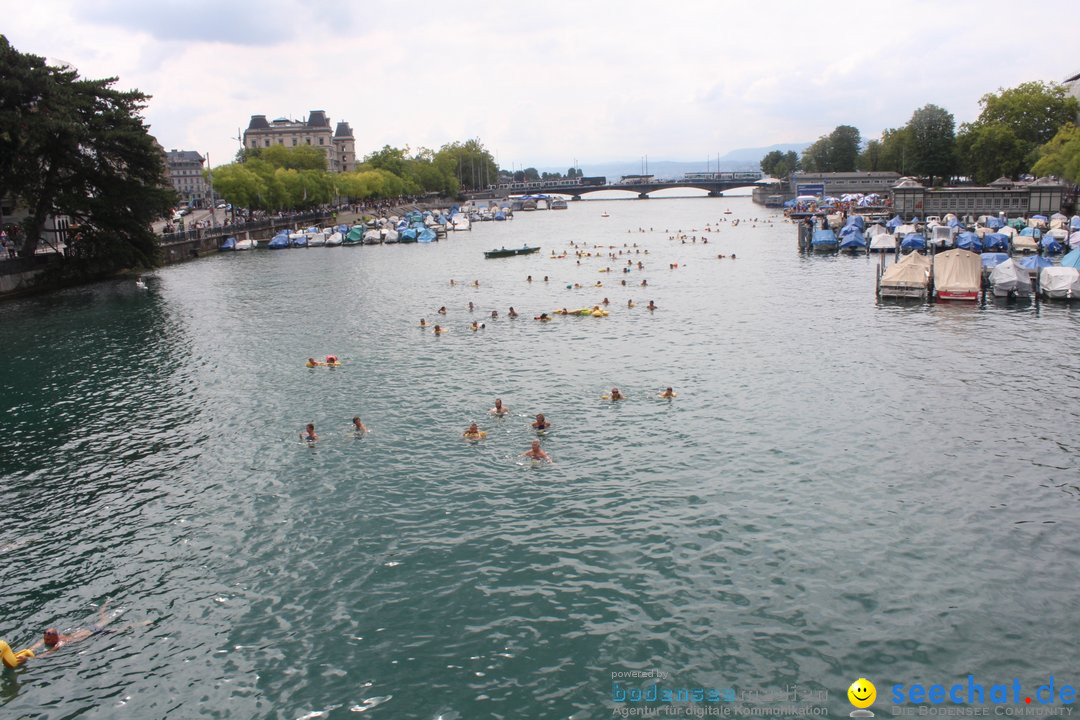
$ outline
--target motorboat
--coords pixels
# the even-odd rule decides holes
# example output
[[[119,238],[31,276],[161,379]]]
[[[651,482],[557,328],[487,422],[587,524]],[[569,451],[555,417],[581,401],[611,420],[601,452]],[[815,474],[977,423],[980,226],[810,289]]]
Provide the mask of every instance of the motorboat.
[[[335,231],[326,238],[325,245],[327,247],[335,247],[343,245],[344,238],[345,236],[339,231]]]
[[[815,252],[836,252],[839,246],[839,242],[835,233],[832,229],[818,229],[813,232],[811,243],[811,249]]]
[[[235,250],[239,251],[256,249],[257,243],[254,239],[248,238],[244,239],[237,239],[235,245]]]
[[[1042,269],[1040,276],[1040,289],[1043,296],[1052,299],[1069,299],[1080,296],[1080,270],[1074,267],[1053,266]]]
[[[879,281],[878,291],[881,298],[925,298],[928,293],[931,264],[928,258],[918,253],[911,253],[884,270]]]
[[[235,237],[231,236],[224,240],[217,250],[222,251],[236,251],[236,243],[237,241]]]
[[[524,246],[522,248],[508,249],[504,247],[498,250],[486,251],[484,253],[485,258],[489,259],[511,257],[511,256],[532,254],[539,252],[540,248],[539,246],[534,247]]]
[[[966,250],[954,249],[934,255],[932,267],[936,296],[940,300],[976,301],[981,288],[982,270],[980,255]]]
[[[1027,270],[1019,266],[1017,262],[1011,258],[1008,258],[994,267],[989,276],[989,281],[992,293],[996,297],[1030,297],[1032,290],[1031,278]]]

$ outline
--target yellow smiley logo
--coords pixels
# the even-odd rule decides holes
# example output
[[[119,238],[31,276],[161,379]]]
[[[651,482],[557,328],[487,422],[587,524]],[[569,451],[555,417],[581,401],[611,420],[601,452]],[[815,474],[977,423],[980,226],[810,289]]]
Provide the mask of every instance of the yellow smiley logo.
[[[863,709],[872,705],[876,698],[876,688],[871,682],[864,678],[859,678],[848,688],[848,696],[849,700],[855,707]]]

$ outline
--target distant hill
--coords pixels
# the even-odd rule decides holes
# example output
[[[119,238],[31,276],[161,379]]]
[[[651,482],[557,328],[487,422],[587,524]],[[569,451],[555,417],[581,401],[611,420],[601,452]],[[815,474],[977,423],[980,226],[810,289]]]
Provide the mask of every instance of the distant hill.
[[[720,163],[729,162],[749,162],[759,165],[762,158],[771,151],[778,150],[782,152],[794,151],[799,155],[813,143],[807,142],[804,143],[790,143],[776,144],[764,147],[752,148],[744,148],[733,150],[720,158]]]
[[[720,158],[719,163],[715,157],[708,160],[688,161],[650,160],[646,171],[660,179],[681,177],[687,172],[720,171],[760,171],[760,161],[769,152],[776,150],[784,152],[791,150],[800,153],[812,143],[787,143],[758,148],[744,148],[733,150]],[[585,176],[603,176],[611,180],[626,175],[641,174],[644,169],[640,160],[635,161],[596,163],[583,162],[580,166]],[[539,172],[566,172],[566,167],[538,167]]]

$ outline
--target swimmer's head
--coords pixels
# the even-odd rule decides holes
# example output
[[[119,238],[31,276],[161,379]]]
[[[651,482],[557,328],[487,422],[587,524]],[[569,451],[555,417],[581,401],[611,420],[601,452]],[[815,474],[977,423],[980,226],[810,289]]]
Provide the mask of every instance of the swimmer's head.
[[[315,427],[313,423],[309,423],[306,427],[307,431],[312,432],[314,431]]]
[[[58,629],[54,628],[49,628],[45,630],[43,638],[45,645],[51,647],[57,644],[60,639],[60,635]]]
[[[352,420],[353,424],[356,425],[362,424],[359,416],[354,416]]]
[[[539,440],[533,440],[531,444],[531,447],[533,451],[539,451],[540,449],[540,444]]]
[[[501,408],[502,406],[502,402],[500,398],[496,398],[495,401],[495,407],[497,408]]]

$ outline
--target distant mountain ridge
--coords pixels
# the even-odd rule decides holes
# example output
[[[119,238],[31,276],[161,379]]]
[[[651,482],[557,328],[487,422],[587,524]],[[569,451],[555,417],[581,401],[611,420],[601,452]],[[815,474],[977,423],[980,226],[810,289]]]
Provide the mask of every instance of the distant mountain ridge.
[[[682,177],[687,172],[722,171],[760,171],[760,159],[773,150],[801,152],[812,144],[808,142],[776,144],[764,147],[735,149],[720,157],[691,161],[650,160],[646,168],[641,161],[618,161],[602,163],[581,162],[580,167],[586,177],[603,176],[611,180],[627,175],[648,173],[661,179]],[[546,166],[537,168],[541,172],[553,172],[566,173],[567,167]]]

